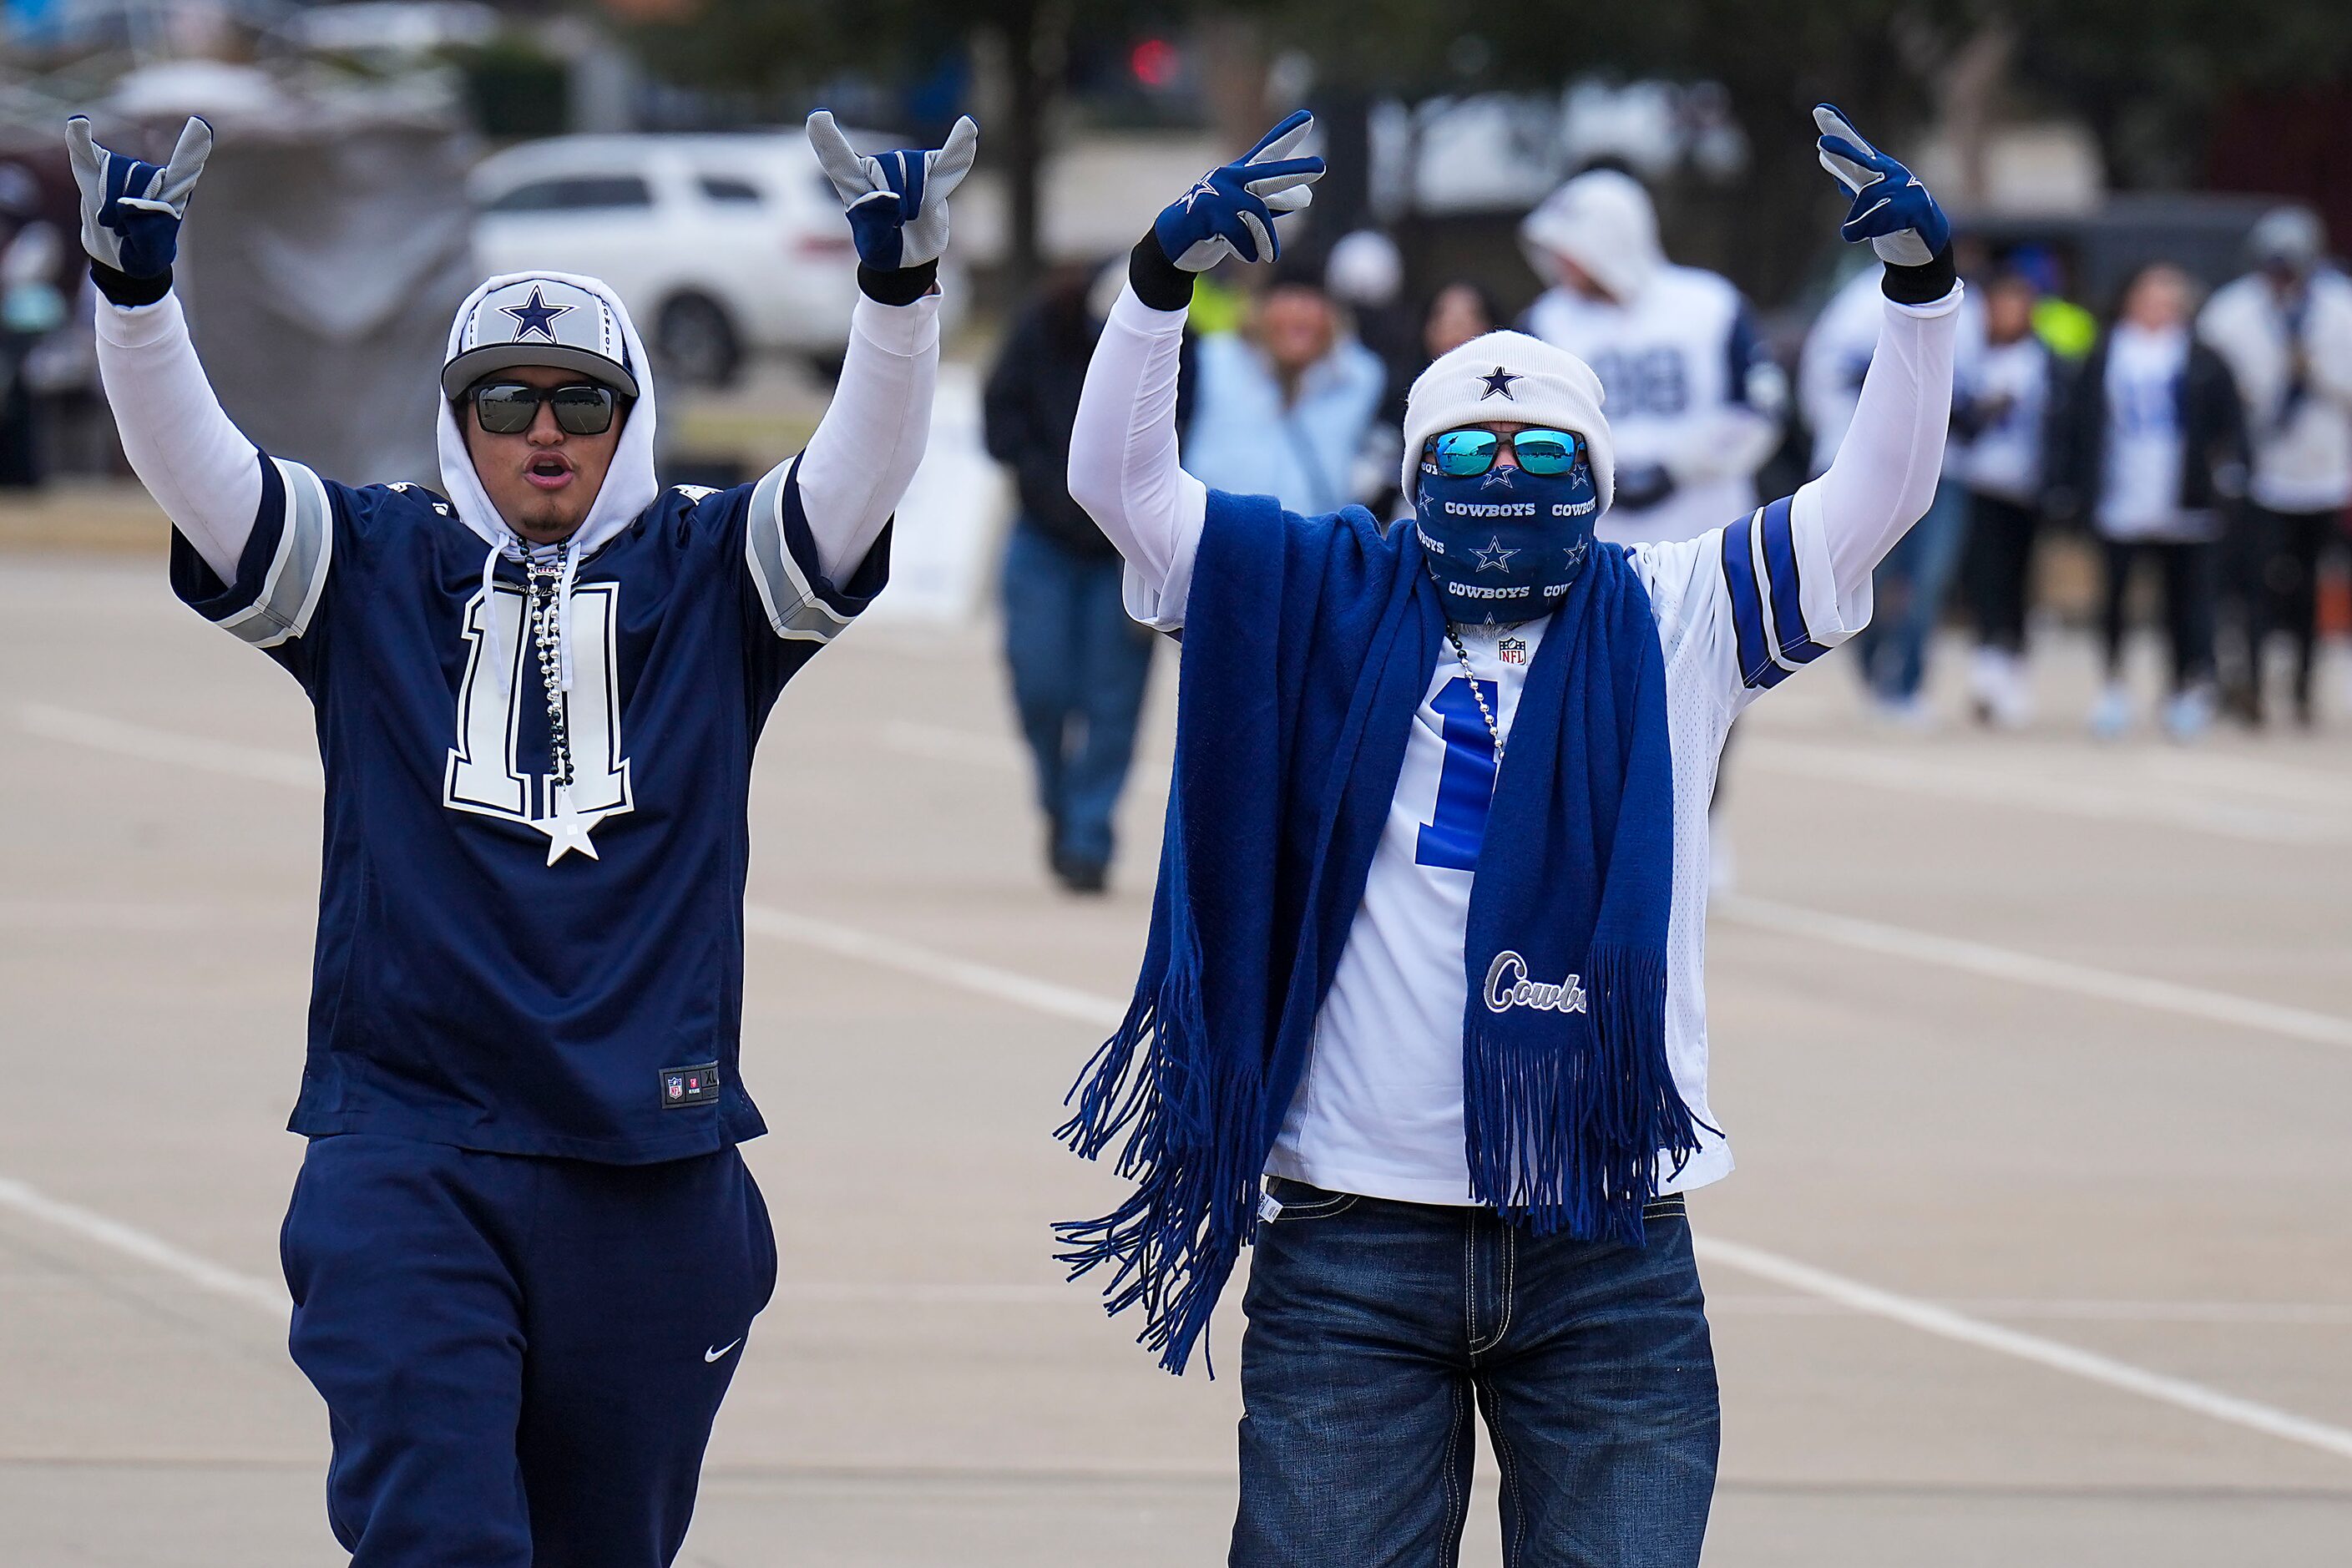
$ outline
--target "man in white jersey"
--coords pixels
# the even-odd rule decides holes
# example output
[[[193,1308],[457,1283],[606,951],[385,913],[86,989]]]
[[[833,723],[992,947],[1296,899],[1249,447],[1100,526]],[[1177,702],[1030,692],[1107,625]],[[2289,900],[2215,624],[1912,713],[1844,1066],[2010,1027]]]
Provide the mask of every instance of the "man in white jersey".
[[[1729,1173],[1733,1158],[1708,1096],[1702,972],[1708,802],[1723,735],[1744,706],[1868,620],[1871,569],[1927,507],[1943,447],[1958,288],[1945,219],[1916,181],[1822,107],[1822,160],[1857,198],[1842,233],[1872,242],[1885,263],[1883,339],[1836,463],[1797,493],[1684,542],[1623,547],[1594,542],[1621,468],[1597,378],[1571,353],[1517,332],[1488,333],[1438,359],[1411,390],[1402,489],[1415,516],[1389,529],[1358,508],[1310,520],[1265,499],[1209,490],[1178,467],[1174,382],[1193,273],[1227,257],[1270,259],[1277,214],[1302,206],[1320,160],[1295,158],[1303,114],[1169,206],[1139,247],[1092,363],[1072,438],[1070,489],[1125,555],[1129,612],[1183,638],[1177,756],[1151,933],[1129,1015],[1081,1081],[1066,1138],[1089,1158],[1115,1145],[1135,1193],[1112,1215],[1061,1227],[1073,1270],[1109,1266],[1108,1309],[1143,1308],[1143,1342],[1181,1372],[1244,1245],[1252,1245],[1234,1564],[1454,1563],[1470,1492],[1473,1406],[1483,1411],[1501,1464],[1505,1536],[1516,1563],[1685,1566],[1698,1561],[1717,1453],[1717,1382],[1682,1194]]]
[[[1627,543],[1688,540],[1756,507],[1755,474],[1777,447],[1787,402],[1787,377],[1769,354],[1739,290],[1717,273],[1669,263],[1662,249],[1654,204],[1640,182],[1614,169],[1595,169],[1570,179],[1523,220],[1519,239],[1531,266],[1550,286],[1521,317],[1520,331],[1577,354],[1594,369],[1604,391],[1619,462],[1616,499],[1598,532],[1603,540]]]

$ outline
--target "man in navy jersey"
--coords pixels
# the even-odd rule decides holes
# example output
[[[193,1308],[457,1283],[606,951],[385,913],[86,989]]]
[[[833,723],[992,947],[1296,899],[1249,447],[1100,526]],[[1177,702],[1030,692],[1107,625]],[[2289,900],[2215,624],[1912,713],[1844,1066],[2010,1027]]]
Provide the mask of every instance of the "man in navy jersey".
[[[1312,519],[1192,480],[1177,465],[1174,369],[1196,272],[1229,258],[1272,259],[1278,215],[1303,206],[1321,160],[1294,155],[1308,130],[1302,113],[1159,215],[1095,350],[1071,441],[1070,490],[1125,555],[1129,613],[1182,638],[1175,767],[1151,929],[1129,1016],[1081,1081],[1066,1137],[1089,1157],[1114,1147],[1136,1191],[1111,1215],[1065,1226],[1066,1262],[1108,1273],[1110,1308],[1140,1307],[1143,1342],[1181,1372],[1244,1245],[1255,1247],[1245,1300],[1235,1568],[1369,1563],[1433,1568],[1457,1561],[1481,1413],[1499,1459],[1506,1560],[1520,1564],[1687,1568],[1698,1561],[1717,1460],[1717,1386],[1684,1194],[1729,1174],[1734,1162],[1709,1092],[1702,973],[1709,797],[1724,737],[1736,714],[1868,621],[1871,573],[1933,493],[1948,409],[1956,281],[1946,220],[1916,180],[1822,105],[1819,154],[1854,199],[1843,236],[1872,242],[1884,265],[1881,339],[1849,437],[1830,471],[1796,492],[1675,542],[1607,542],[1620,459],[1595,372],[1567,350],[1517,331],[1486,333],[1436,359],[1408,394],[1402,490],[1412,518],[1388,528],[1359,507]]]
[[[654,474],[656,398],[642,341],[616,296],[597,279],[551,271],[491,279],[463,303],[450,334],[437,423],[443,494],[408,484],[349,487],[256,449],[226,418],[202,374],[170,281],[178,226],[213,137],[194,120],[163,168],[100,148],[79,117],[68,129],[96,285],[100,363],[129,458],[173,524],[172,583],[191,607],[284,667],[313,701],[326,786],[321,893],[307,1060],[290,1128],[311,1140],[281,1237],[296,1360],[327,1401],[332,1435],[329,1521],[361,1568],[657,1568],[683,1540],[711,1424],[778,1263],[766,1209],[734,1146],[764,1130],[738,1067],[748,790],[752,752],[783,684],[868,604],[886,581],[889,519],[922,454],[938,358],[936,263],[948,237],[947,196],[971,165],[977,132],[962,120],[940,150],[859,157],[822,111],[808,133],[845,204],[862,260],[850,342],[836,397],[805,451],[750,486],[661,489]]]

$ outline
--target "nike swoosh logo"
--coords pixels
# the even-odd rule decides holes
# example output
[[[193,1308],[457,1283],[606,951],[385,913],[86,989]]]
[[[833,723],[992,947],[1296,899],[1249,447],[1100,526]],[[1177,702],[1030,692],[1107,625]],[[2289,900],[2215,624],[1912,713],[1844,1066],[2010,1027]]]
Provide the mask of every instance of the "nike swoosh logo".
[[[722,1347],[707,1350],[705,1355],[706,1363],[713,1363],[726,1355],[741,1343],[743,1340],[740,1337]]]

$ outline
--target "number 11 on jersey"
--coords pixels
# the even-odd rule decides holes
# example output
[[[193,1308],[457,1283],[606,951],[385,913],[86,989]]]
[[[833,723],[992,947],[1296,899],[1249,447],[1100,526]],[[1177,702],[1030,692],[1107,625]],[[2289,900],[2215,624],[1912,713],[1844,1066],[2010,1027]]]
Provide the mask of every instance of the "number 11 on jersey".
[[[1497,774],[1494,741],[1478,703],[1480,695],[1498,713],[1501,702],[1499,683],[1479,682],[1475,692],[1468,678],[1455,677],[1445,683],[1430,704],[1441,717],[1445,751],[1433,820],[1421,826],[1415,858],[1418,864],[1475,872]]]

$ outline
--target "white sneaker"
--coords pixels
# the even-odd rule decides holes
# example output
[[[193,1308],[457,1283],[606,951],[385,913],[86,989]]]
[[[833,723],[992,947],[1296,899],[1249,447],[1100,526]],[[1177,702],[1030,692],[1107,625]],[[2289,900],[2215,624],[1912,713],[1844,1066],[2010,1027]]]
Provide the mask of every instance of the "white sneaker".
[[[2031,687],[2022,658],[2007,650],[1990,647],[1977,648],[1971,662],[1969,682],[1973,713],[1980,723],[2009,730],[2023,728],[2032,721],[2032,708]]]
[[[2119,740],[2129,730],[2133,717],[2129,693],[2122,685],[2111,683],[2104,688],[2089,716],[2089,727],[2095,738],[2105,741]]]
[[[1922,693],[1915,693],[1904,698],[1879,698],[1874,701],[1873,715],[1877,721],[1890,729],[1913,733],[1927,733],[1935,728],[1935,715]]]
[[[2175,742],[2186,744],[2199,740],[2212,726],[2215,711],[2215,699],[2210,688],[2200,685],[2177,693],[2167,701],[2163,712],[2163,724],[2168,734]]]

